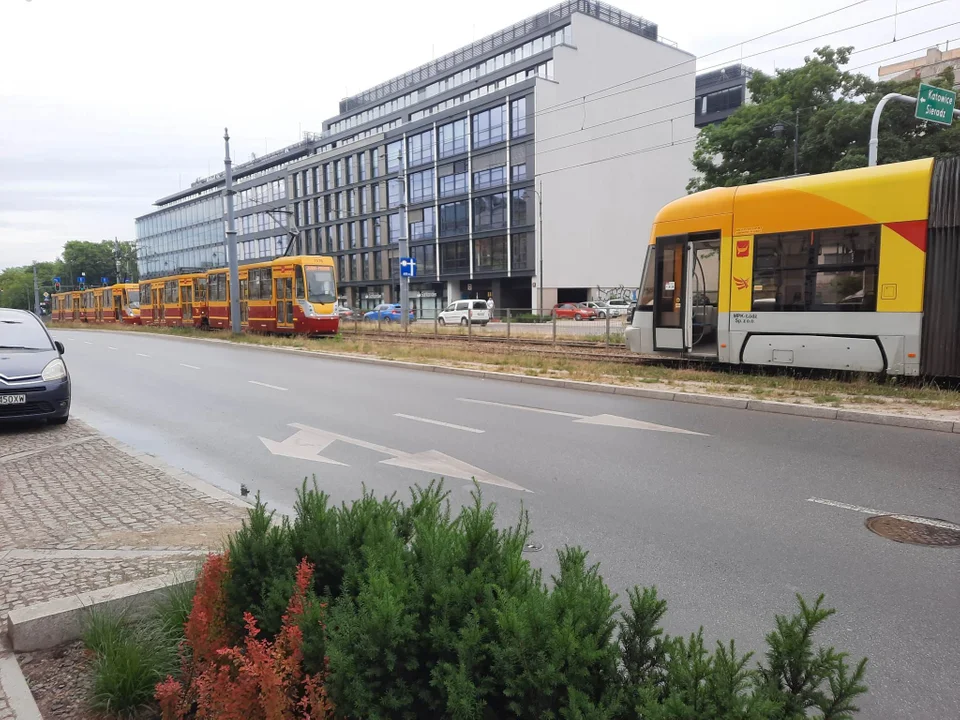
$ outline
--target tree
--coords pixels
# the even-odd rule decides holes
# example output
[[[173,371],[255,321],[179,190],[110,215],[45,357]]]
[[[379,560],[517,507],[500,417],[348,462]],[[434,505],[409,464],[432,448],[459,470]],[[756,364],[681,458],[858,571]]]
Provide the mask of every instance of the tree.
[[[13,267],[0,271],[0,307],[7,307],[34,310],[33,265],[27,265],[18,267]],[[61,269],[58,260],[54,262],[40,262],[36,264],[38,285],[42,302],[44,292],[50,293],[54,292],[53,278],[59,275]]]
[[[778,71],[774,77],[757,71],[747,85],[753,102],[742,106],[722,123],[704,128],[698,137],[693,156],[693,164],[698,174],[687,186],[692,191],[721,186],[734,186],[793,174],[793,128],[799,110],[799,172],[813,174],[866,166],[870,123],[876,104],[884,94],[895,92],[916,96],[919,80],[878,83],[863,75],[845,70],[852,52],[852,47],[815,49],[801,67]],[[960,128],[948,128],[915,120],[910,105],[896,103],[886,107],[881,122],[879,162],[886,163],[960,152]],[[953,71],[949,69],[931,82],[944,87],[953,86]],[[785,129],[781,134],[773,130],[779,124]]]
[[[73,240],[64,244],[62,259],[66,276],[63,280],[65,284],[73,285],[82,272],[86,274],[87,286],[100,284],[100,277],[108,277],[111,283],[121,282],[128,276],[134,283],[137,279],[135,243],[105,240],[98,243]],[[118,260],[120,270],[118,274]]]

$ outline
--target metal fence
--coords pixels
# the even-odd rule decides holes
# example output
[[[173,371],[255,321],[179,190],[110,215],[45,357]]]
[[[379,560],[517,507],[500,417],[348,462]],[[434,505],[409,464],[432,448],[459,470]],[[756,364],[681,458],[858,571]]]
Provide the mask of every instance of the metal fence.
[[[540,315],[527,310],[497,309],[493,311],[475,313],[471,309],[460,315],[440,313],[438,317],[411,320],[405,330],[397,320],[376,317],[374,313],[355,312],[351,317],[341,318],[341,335],[396,337],[406,335],[423,339],[436,338],[522,342],[534,344],[587,344],[610,347],[623,347],[627,313],[623,310],[615,317],[605,313],[601,316],[596,314],[574,313],[569,317],[556,311]]]

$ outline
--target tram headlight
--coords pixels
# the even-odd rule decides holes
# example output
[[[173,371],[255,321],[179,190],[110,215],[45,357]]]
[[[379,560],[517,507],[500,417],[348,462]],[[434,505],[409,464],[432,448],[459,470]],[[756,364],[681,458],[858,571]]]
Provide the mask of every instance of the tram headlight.
[[[299,304],[306,318],[315,318],[319,316],[315,311],[311,303],[302,300],[297,304]]]
[[[66,377],[66,368],[62,360],[58,358],[53,360],[46,365],[42,372],[41,376],[44,381],[50,381],[62,379]]]

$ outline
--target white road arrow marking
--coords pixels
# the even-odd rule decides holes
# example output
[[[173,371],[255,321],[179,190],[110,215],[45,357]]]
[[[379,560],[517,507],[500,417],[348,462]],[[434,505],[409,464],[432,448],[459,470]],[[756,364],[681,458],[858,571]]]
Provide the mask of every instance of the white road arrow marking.
[[[674,427],[652,423],[635,419],[606,414],[590,416],[541,408],[465,398],[456,398],[460,401],[477,404],[487,405],[572,418],[577,423],[614,427],[701,436],[707,436],[706,434]]]
[[[280,443],[263,437],[258,437],[272,454],[285,456],[337,465],[346,466],[346,464],[324,457],[319,454],[334,441],[337,437],[325,437],[320,433],[301,430]]]
[[[281,443],[260,436],[260,439],[271,453],[308,460],[344,465],[319,454],[335,440],[391,456],[381,464],[416,470],[442,477],[448,477],[466,480],[474,479],[478,482],[526,492],[533,492],[521,486],[436,450],[411,453],[293,422],[289,425],[299,431]]]

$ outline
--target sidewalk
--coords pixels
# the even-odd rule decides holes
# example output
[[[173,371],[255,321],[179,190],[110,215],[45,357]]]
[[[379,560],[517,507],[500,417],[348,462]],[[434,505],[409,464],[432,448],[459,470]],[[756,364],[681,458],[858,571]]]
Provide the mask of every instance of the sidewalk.
[[[206,551],[219,548],[225,535],[240,525],[247,504],[104,436],[74,418],[66,426],[0,430],[0,720],[17,718],[8,696],[11,682],[3,668],[9,668],[5,621],[10,609],[136,580],[178,571],[191,572]]]

